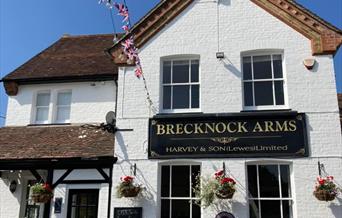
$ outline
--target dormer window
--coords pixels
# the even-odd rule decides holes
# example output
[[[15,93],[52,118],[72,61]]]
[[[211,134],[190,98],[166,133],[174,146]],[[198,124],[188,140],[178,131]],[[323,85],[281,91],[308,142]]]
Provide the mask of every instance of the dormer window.
[[[59,92],[57,95],[56,113],[56,117],[55,122],[58,123],[69,123],[70,121],[71,100],[71,92],[69,91],[65,91],[67,92]]]
[[[162,100],[163,112],[190,112],[199,111],[200,107],[200,91],[199,68],[199,58],[185,58],[183,59],[170,59],[162,61],[162,88],[163,96]]]
[[[50,92],[40,92],[42,93],[38,93],[36,99],[36,104],[35,123],[37,124],[44,124],[48,123],[49,118],[49,114],[50,96]]]

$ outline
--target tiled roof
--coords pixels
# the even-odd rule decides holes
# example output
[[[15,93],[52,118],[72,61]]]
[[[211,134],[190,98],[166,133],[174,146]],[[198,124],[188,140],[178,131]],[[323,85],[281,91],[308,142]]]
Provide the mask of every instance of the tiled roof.
[[[26,127],[8,127],[0,128],[0,160],[33,159],[60,158],[84,158],[107,157],[114,157],[114,135],[99,129],[89,128],[78,126],[28,126]]]
[[[18,68],[3,78],[4,81],[15,81],[20,84],[24,83],[46,81],[61,80],[68,81],[69,78],[74,80],[88,78],[99,79],[104,78],[113,78],[117,73],[117,68],[110,58],[106,54],[104,50],[113,44],[113,34],[105,34],[102,35],[64,36],[52,45],[38,54]]]

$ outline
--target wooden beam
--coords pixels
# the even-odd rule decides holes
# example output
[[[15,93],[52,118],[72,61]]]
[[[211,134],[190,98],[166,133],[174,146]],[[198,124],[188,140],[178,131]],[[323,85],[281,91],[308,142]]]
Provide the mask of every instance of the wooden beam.
[[[105,180],[109,180],[110,179],[108,175],[106,174],[102,168],[97,168],[98,171],[102,176]]]
[[[56,182],[52,185],[52,189],[53,189],[59,185],[73,170],[74,169],[68,169]]]
[[[35,179],[39,182],[43,181],[44,183],[44,180],[40,175],[35,169],[30,169],[31,174],[35,177]]]

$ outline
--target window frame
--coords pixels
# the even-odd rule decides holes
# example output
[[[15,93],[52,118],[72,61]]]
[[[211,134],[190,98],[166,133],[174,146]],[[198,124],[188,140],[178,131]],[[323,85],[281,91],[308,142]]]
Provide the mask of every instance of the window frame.
[[[243,109],[247,111],[260,110],[280,110],[289,109],[288,100],[286,69],[284,54],[283,50],[274,49],[270,50],[263,51],[241,52],[241,67],[242,71],[241,75],[242,93],[242,99]],[[255,97],[254,86],[255,82],[268,82],[272,82],[273,105],[269,105],[255,106]],[[268,79],[254,79],[253,57],[258,56],[263,56],[267,55],[271,57],[272,78]],[[283,105],[276,105],[275,88],[274,81],[283,81],[283,85],[284,103]],[[245,96],[244,83],[247,82],[251,82],[253,89],[253,106],[245,106]],[[282,78],[274,78],[274,74],[273,57],[275,55],[280,55],[282,60],[282,72],[283,74]],[[252,78],[248,80],[244,80],[244,67],[243,58],[251,56],[251,70]]]
[[[71,118],[72,94],[72,90],[57,90],[56,92],[56,96],[53,102],[54,105],[53,110],[53,123],[60,124],[66,124],[70,123]],[[64,121],[58,120],[57,121],[58,109],[62,107],[63,108],[67,108],[66,107],[70,108],[69,110],[69,119]],[[58,105],[58,95],[62,93],[70,93],[70,105]]]
[[[36,124],[48,124],[50,120],[51,105],[52,93],[50,90],[42,90],[37,92],[36,92],[34,96],[34,100],[33,102],[34,104],[32,108],[33,108],[33,112],[32,121],[31,123]],[[49,94],[49,102],[48,106],[37,106],[38,100],[38,95],[41,94]],[[47,108],[48,110],[48,115],[46,120],[41,122],[42,121],[37,121],[37,116],[38,108]]]
[[[292,163],[288,162],[277,161],[263,162],[257,162],[251,161],[253,162],[246,163],[245,167],[246,179],[247,202],[249,208],[250,201],[258,201],[258,208],[259,208],[258,212],[258,217],[261,218],[261,201],[264,200],[276,201],[280,201],[280,207],[281,217],[279,218],[283,218],[283,205],[282,201],[289,201],[290,211],[290,218],[292,218],[296,217],[295,214],[295,206],[294,202],[295,202],[294,186],[293,167]],[[262,166],[272,165],[276,165],[278,170],[278,177],[279,193],[279,197],[260,197],[260,185],[259,172],[259,168],[260,164]],[[253,198],[250,194],[249,190],[248,171],[248,166],[256,166],[257,174],[257,192],[258,196]],[[289,172],[289,196],[291,197],[282,197],[281,175],[280,170],[280,166],[288,166]],[[252,217],[250,215],[250,209],[248,209],[248,217]]]
[[[161,58],[161,71],[160,69],[161,74],[160,78],[161,78],[160,82],[161,86],[160,91],[161,95],[160,96],[161,101],[160,108],[163,113],[188,113],[201,112],[201,63],[200,56],[198,55],[183,55],[179,56],[173,56],[169,57]],[[171,90],[171,109],[164,109],[164,87],[167,86],[173,87],[179,85],[188,85],[190,86],[189,97],[189,108],[179,109],[172,109],[172,102],[173,93]],[[172,63],[175,61],[188,61],[189,63],[189,82],[187,83],[174,83],[172,82],[173,74],[173,65]],[[199,107],[197,108],[191,108],[191,100],[192,102],[191,93],[191,86],[193,85],[198,85],[199,87]],[[163,70],[164,62],[171,61],[171,80],[170,83],[163,84],[164,71]],[[198,82],[191,82],[191,61],[192,61],[195,60],[199,62],[198,78]]]
[[[193,162],[174,162],[176,163],[168,162],[164,162],[166,163],[161,163],[159,166],[159,175],[158,177],[160,182],[158,188],[159,192],[158,196],[159,200],[159,217],[163,216],[162,215],[161,207],[162,203],[162,200],[170,200],[170,209],[169,207],[170,212],[169,217],[172,217],[172,200],[186,200],[193,201],[191,200],[196,200],[200,199],[193,196],[192,195],[192,189],[191,184],[192,186],[191,180],[192,170],[192,166],[198,166],[200,170],[200,176],[202,172],[202,167],[201,163]],[[172,197],[172,167],[174,166],[189,166],[190,170],[189,172],[190,184],[190,192],[189,190],[190,197]],[[162,197],[162,190],[161,192],[162,184],[162,167],[164,166],[168,166],[170,167],[169,182],[169,197]],[[193,203],[191,203],[190,210],[190,217],[193,218],[192,215],[192,207]],[[201,218],[203,212],[202,207],[200,207],[201,214]]]

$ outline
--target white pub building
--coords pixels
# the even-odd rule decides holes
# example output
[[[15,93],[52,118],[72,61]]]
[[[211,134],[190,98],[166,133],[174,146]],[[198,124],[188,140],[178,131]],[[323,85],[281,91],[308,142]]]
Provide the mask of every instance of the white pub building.
[[[128,35],[121,35],[114,46],[110,35],[65,36],[2,79],[9,100],[5,127],[0,128],[0,218],[9,218],[198,218],[342,218],[342,194],[321,199],[314,193],[316,183],[333,181],[337,191],[342,184],[342,139],[333,58],[342,42],[342,31],[323,20],[294,1],[284,0],[163,0],[136,24]],[[125,56],[121,44],[132,35],[135,39],[145,78],[137,79],[134,72],[135,67]],[[46,202],[38,203],[33,198],[33,186],[39,183],[49,184],[52,194]],[[233,191],[230,197],[219,195],[227,183]],[[210,193],[214,193],[208,205],[204,205]],[[130,185],[131,189],[124,191],[125,185]],[[319,175],[325,180],[317,181]],[[136,193],[131,193],[138,184]]]

